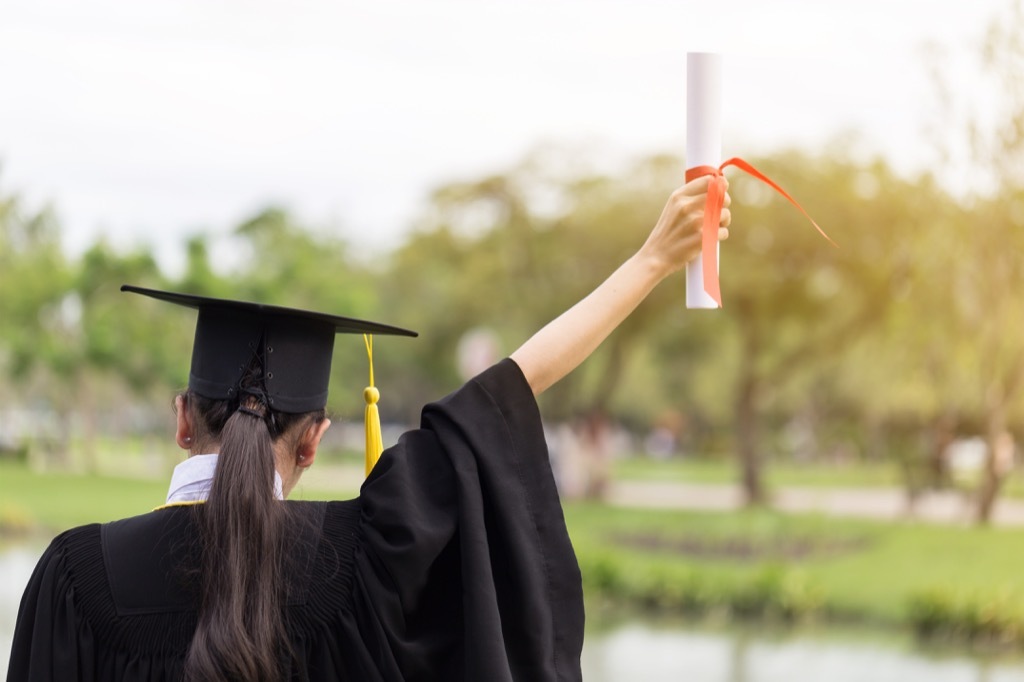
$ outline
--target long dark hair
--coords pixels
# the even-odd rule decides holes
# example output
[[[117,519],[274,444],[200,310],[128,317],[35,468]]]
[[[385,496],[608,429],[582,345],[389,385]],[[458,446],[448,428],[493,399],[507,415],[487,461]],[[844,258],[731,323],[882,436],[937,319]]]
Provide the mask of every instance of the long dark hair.
[[[290,652],[284,620],[286,541],[293,536],[287,506],[278,502],[274,496],[275,442],[283,438],[297,438],[306,425],[325,419],[323,410],[298,415],[272,411],[268,406],[261,363],[256,359],[243,378],[236,398],[223,401],[210,400],[189,391],[184,394],[197,448],[208,451],[219,444],[217,467],[207,502],[194,510],[202,545],[198,623],[184,664],[186,682],[241,680],[256,682],[277,682],[283,678],[282,667]]]

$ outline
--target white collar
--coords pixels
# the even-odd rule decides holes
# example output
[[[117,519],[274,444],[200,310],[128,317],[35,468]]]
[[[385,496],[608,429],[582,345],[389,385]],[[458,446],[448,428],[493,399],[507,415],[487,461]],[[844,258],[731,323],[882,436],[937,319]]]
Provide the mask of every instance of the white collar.
[[[173,472],[167,496],[166,503],[171,503],[205,501],[208,497],[216,467],[218,455],[214,454],[193,455],[176,466]],[[279,474],[275,469],[274,476],[274,494],[277,499],[283,499],[283,485]]]

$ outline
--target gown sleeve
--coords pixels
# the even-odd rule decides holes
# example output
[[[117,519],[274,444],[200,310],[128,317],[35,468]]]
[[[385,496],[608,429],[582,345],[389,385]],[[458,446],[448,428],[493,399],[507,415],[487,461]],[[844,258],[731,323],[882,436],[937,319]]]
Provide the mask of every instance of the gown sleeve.
[[[55,611],[54,587],[58,580],[60,550],[55,539],[40,559],[23,594],[13,640],[7,680],[38,680],[45,682],[58,679],[54,674],[53,649],[61,646],[61,642],[54,642],[55,636],[51,634]]]
[[[383,679],[423,680],[570,681],[581,679],[580,666],[584,619],[580,573],[565,525],[548,458],[539,412],[531,390],[517,364],[506,358],[446,398],[423,409],[421,427],[409,433],[383,455],[361,491],[361,541],[355,551],[353,607],[367,649],[375,652]]]
[[[95,680],[92,660],[93,640],[91,630],[82,623],[76,602],[75,588],[66,561],[67,552],[73,551],[81,535],[99,527],[84,527],[66,532],[56,537],[38,562],[23,595],[16,624],[8,670],[8,682],[27,680],[35,682],[57,682],[69,680]]]

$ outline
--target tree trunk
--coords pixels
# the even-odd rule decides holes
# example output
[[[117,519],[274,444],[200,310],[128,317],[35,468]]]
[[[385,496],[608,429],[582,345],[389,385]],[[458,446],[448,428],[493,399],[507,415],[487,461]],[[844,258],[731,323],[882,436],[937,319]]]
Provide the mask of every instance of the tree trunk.
[[[947,411],[936,418],[932,424],[930,444],[927,456],[927,467],[928,483],[933,490],[946,490],[950,485],[950,474],[946,454],[950,446],[954,442],[956,435],[956,419],[954,415]]]
[[[62,400],[56,406],[57,427],[55,432],[48,435],[44,446],[47,450],[46,465],[47,470],[55,468],[59,471],[70,471],[74,465],[70,450],[71,446],[72,432],[71,424],[72,418],[72,408]]]
[[[757,438],[757,388],[758,382],[756,376],[743,376],[738,387],[736,410],[737,446],[740,462],[744,499],[746,506],[760,506],[766,502],[761,475],[761,466]]]
[[[588,412],[607,412],[610,400],[621,380],[625,364],[626,346],[625,335],[618,335],[609,341],[608,360],[601,375]]]
[[[97,446],[98,436],[98,413],[97,402],[94,397],[91,377],[83,373],[78,379],[78,390],[77,409],[82,418],[83,429],[81,434],[82,460],[85,472],[91,474],[99,473],[99,467]]]
[[[743,346],[743,354],[736,392],[735,415],[737,442],[737,451],[740,462],[744,501],[747,506],[761,506],[767,502],[761,476],[761,464],[758,445],[757,412],[760,389],[760,380],[755,368],[758,344],[754,332],[746,336]]]
[[[986,458],[978,493],[976,519],[979,524],[989,524],[1001,486],[1012,465],[1013,450],[1014,446],[1012,437],[1006,427],[1006,416],[1005,401],[995,399],[990,405],[987,416],[986,435]]]

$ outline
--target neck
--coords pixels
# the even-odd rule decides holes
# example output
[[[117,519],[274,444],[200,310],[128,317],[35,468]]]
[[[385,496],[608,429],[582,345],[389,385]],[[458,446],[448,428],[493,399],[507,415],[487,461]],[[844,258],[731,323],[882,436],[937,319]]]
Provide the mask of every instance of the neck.
[[[215,471],[218,456],[217,452],[207,454],[194,454],[175,467],[167,495],[166,503],[203,501],[208,497]],[[281,474],[275,470],[274,490],[276,499],[285,499],[286,492]],[[291,487],[289,484],[287,492],[290,492]]]

